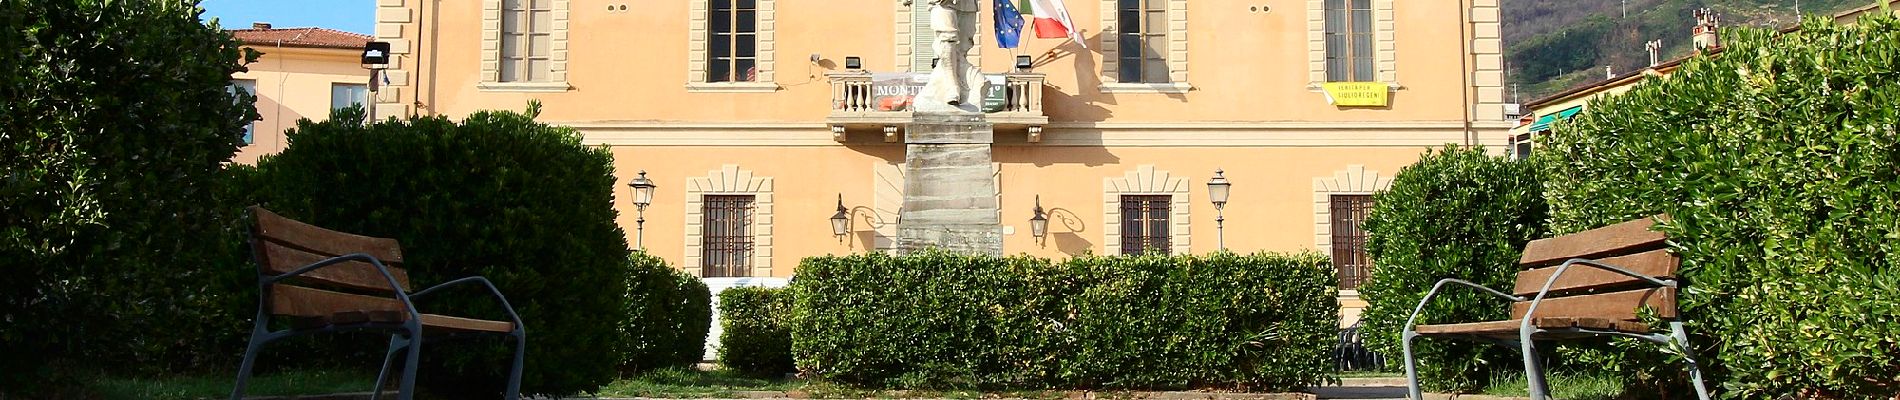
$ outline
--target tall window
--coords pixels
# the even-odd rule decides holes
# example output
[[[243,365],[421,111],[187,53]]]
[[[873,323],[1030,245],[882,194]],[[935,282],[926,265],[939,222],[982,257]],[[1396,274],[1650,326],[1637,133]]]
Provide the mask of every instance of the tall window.
[[[367,106],[368,90],[367,85],[362,84],[332,83],[331,106],[332,110],[342,109],[360,105]]]
[[[745,277],[751,274],[754,245],[753,227],[755,204],[755,195],[708,195],[703,198],[701,257],[705,277]]]
[[[256,90],[256,81],[248,79],[232,80],[229,89],[233,93],[241,91],[251,96],[255,100]],[[254,143],[254,129],[255,121],[251,121],[245,125],[245,129],[242,138],[244,144],[248,145]]]
[[[1135,83],[1168,83],[1169,73],[1165,56],[1168,50],[1168,18],[1166,12],[1166,0],[1118,0],[1119,52],[1118,68],[1120,82]]]
[[[1374,67],[1371,0],[1325,0],[1326,80],[1336,82],[1368,82],[1374,80]]]
[[[1170,252],[1170,222],[1172,195],[1122,195],[1121,200],[1121,247],[1124,254],[1139,254],[1151,251]]]
[[[757,0],[711,0],[708,35],[708,49],[710,53],[707,82],[748,82],[757,80]]]
[[[1356,289],[1366,280],[1371,262],[1365,250],[1366,235],[1362,224],[1373,206],[1372,195],[1331,195],[1331,244],[1332,260],[1337,270],[1341,289]]]
[[[553,0],[503,0],[503,9],[499,80],[503,82],[542,82],[551,81],[552,67],[551,60],[553,21]]]

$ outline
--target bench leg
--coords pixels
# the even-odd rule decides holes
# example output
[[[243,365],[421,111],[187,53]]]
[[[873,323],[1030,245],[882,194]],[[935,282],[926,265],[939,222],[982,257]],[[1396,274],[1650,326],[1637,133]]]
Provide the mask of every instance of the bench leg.
[[[1421,389],[1415,366],[1416,362],[1412,347],[1412,343],[1418,334],[1409,327],[1402,332],[1402,338],[1403,360],[1407,378],[1408,399],[1417,400],[1423,400]]]
[[[370,400],[378,400],[384,388],[390,367],[398,351],[406,349],[407,341],[399,335],[392,335],[385,359],[374,385],[371,393]]]
[[[1679,352],[1686,362],[1699,400],[1710,400],[1711,398],[1697,360],[1693,357],[1693,349],[1690,345],[1684,324],[1679,321],[1671,322],[1672,335],[1680,347]]]
[[[1520,332],[1520,348],[1522,352],[1525,365],[1525,373],[1527,381],[1527,389],[1529,396],[1532,400],[1546,400],[1550,399],[1548,387],[1542,365],[1532,338],[1535,327],[1525,326]]]
[[[520,396],[520,386],[525,358],[525,330],[518,329],[513,335],[516,340],[516,349],[512,366],[504,395],[506,400],[518,400]]]
[[[413,400],[415,379],[418,368],[418,363],[420,356],[420,349],[423,342],[419,326],[416,326],[408,332],[409,338],[408,349],[405,361],[405,366],[402,376],[402,381],[400,385],[399,400]]]
[[[252,374],[256,359],[263,344],[260,337],[254,334],[248,342],[247,348],[243,356],[230,400],[242,400],[248,381]]]

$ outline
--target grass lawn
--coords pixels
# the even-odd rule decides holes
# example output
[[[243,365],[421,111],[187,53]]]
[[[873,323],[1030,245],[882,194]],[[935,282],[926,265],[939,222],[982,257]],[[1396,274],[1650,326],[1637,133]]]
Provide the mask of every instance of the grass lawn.
[[[85,390],[96,398],[110,400],[163,400],[220,399],[229,397],[236,374],[230,374],[202,375],[156,378],[100,378],[88,383]],[[286,371],[268,375],[255,376],[248,383],[247,396],[273,396],[299,394],[323,394],[353,392],[367,392],[374,383],[373,373],[325,371]]]
[[[1552,372],[1547,375],[1548,383],[1554,398],[1570,400],[1611,400],[1625,398],[1624,385],[1620,379],[1612,376],[1602,376],[1576,373]],[[1513,372],[1493,376],[1489,385],[1481,392],[1486,395],[1523,397],[1528,396],[1528,384],[1521,372]]]
[[[603,387],[597,395],[604,397],[646,397],[691,398],[732,397],[734,393],[744,391],[788,391],[804,389],[806,381],[791,379],[764,379],[744,376],[727,370],[703,371],[679,368],[670,368],[646,372],[634,377],[617,380]]]

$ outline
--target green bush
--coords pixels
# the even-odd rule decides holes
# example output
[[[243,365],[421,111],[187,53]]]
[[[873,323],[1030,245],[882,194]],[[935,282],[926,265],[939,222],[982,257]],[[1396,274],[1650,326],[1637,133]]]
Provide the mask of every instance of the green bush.
[[[750,376],[773,377],[796,371],[791,352],[791,334],[787,326],[792,304],[790,293],[783,288],[735,287],[720,292],[720,311],[722,331],[719,341],[718,359],[725,368]]]
[[[225,320],[226,270],[242,260],[234,222],[236,208],[222,207],[217,195],[222,165],[237,149],[245,125],[256,116],[250,96],[228,92],[229,77],[255,56],[243,53],[231,35],[199,22],[200,12],[188,2],[148,0],[106,1],[0,1],[0,101],[0,272],[0,367],[0,397],[43,387],[49,374],[60,368],[150,371],[203,365],[206,359],[228,359],[227,353],[208,350],[223,334],[205,320]]]
[[[877,254],[807,258],[793,280],[792,349],[800,370],[823,379],[877,387],[928,388],[1232,388],[1256,390],[1296,390],[1328,380],[1332,344],[1337,327],[1336,279],[1326,259],[1317,254],[1099,257],[1079,257],[1060,264],[1028,256],[1004,258],[927,252],[899,257]]]
[[[690,368],[704,358],[706,338],[710,329],[712,309],[709,288],[699,278],[671,266],[662,259],[644,252],[634,252],[627,262],[626,318],[621,329],[626,341],[621,363],[622,373],[636,373],[665,368]]]
[[[288,135],[291,145],[280,154],[261,160],[263,205],[285,216],[331,229],[403,241],[406,266],[419,287],[473,275],[487,276],[507,296],[524,321],[529,337],[524,392],[566,394],[593,390],[613,379],[622,355],[626,286],[602,283],[627,281],[629,251],[612,205],[614,182],[611,156],[605,148],[583,147],[575,130],[533,122],[540,106],[531,104],[528,113],[477,111],[459,123],[438,116],[364,125],[361,110],[344,110],[321,124],[303,120]],[[436,391],[463,397],[499,394],[512,353],[512,342],[493,340],[441,345],[423,353],[422,382]],[[459,289],[419,303],[423,310],[482,318],[506,318],[498,304],[483,290]]]
[[[1597,100],[1579,118],[1560,126],[1536,157],[1544,162],[1553,231],[1572,232],[1623,220],[1667,212],[1674,219],[1661,227],[1682,259],[1688,289],[1680,299],[1696,350],[1730,397],[1747,398],[1808,397],[1884,399],[1900,388],[1900,326],[1890,321],[1900,320],[1900,250],[1894,239],[1900,236],[1900,111],[1900,21],[1883,16],[1862,20],[1855,26],[1838,26],[1820,18],[1804,21],[1799,31],[1782,35],[1754,28],[1725,31],[1725,51],[1718,56],[1693,59],[1666,79],[1652,79],[1624,94]],[[1640,373],[1680,380],[1681,363],[1669,363]]]
[[[1455,278],[1506,291],[1514,285],[1518,261],[1526,242],[1544,236],[1547,209],[1534,165],[1487,155],[1483,148],[1447,145],[1445,150],[1425,153],[1418,162],[1399,170],[1390,188],[1375,197],[1375,207],[1363,226],[1368,235],[1367,251],[1373,260],[1372,278],[1358,289],[1369,305],[1361,317],[1367,345],[1395,359],[1402,354],[1400,332],[1416,306],[1440,279]],[[1498,370],[1522,370],[1517,353],[1505,348],[1481,342],[1423,339],[1414,342],[1420,378],[1431,390],[1471,392],[1481,389]],[[1509,303],[1487,294],[1461,287],[1448,287],[1419,315],[1419,324],[1473,322],[1508,319]]]

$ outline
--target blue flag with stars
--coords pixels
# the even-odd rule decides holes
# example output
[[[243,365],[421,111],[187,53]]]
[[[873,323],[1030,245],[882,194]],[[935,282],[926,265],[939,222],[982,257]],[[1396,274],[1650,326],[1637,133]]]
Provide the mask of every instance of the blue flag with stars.
[[[1022,15],[1012,0],[993,0],[995,29],[998,45],[1002,48],[1016,48],[1020,45],[1021,31],[1025,25]]]

